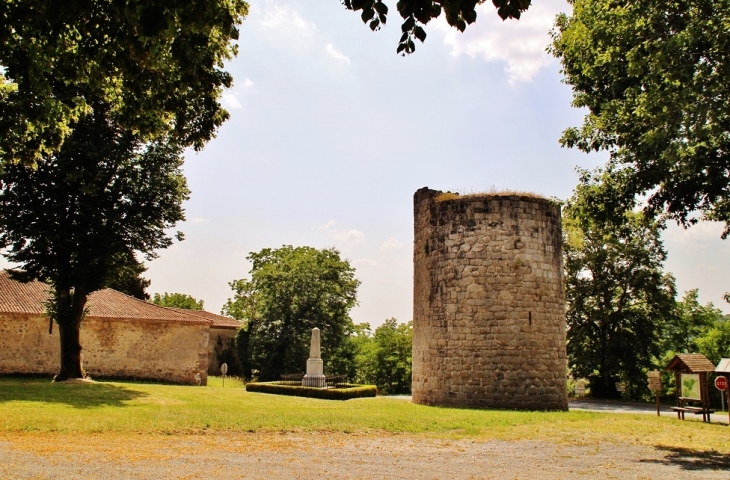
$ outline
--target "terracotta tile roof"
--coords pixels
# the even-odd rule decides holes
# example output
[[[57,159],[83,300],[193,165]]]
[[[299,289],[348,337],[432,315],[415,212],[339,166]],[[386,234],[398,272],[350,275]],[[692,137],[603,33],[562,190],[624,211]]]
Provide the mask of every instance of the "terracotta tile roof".
[[[43,314],[45,310],[43,303],[47,300],[48,294],[48,285],[37,281],[24,284],[13,280],[9,277],[8,273],[4,271],[0,271],[0,312],[9,313]]]
[[[715,367],[703,354],[677,354],[669,363],[666,369],[671,371],[682,370],[687,370],[691,373],[710,372],[715,371]]]
[[[163,322],[198,324],[211,324],[211,320],[203,317],[155,305],[124,294],[112,289],[104,289],[91,294],[88,301],[89,312],[87,316],[98,318],[129,319]],[[45,314],[43,303],[47,300],[49,286],[37,281],[24,284],[13,280],[3,270],[0,274],[0,313]]]
[[[242,327],[242,322],[232,318],[201,310],[190,310],[175,308],[172,309],[182,313],[190,314],[204,318],[212,322],[211,325],[212,328],[229,328],[236,329]]]
[[[91,294],[89,298],[89,315],[98,318],[131,319],[163,321],[176,323],[211,324],[210,320],[184,312],[180,312],[175,309],[163,307],[129,296],[112,289],[104,289]]]

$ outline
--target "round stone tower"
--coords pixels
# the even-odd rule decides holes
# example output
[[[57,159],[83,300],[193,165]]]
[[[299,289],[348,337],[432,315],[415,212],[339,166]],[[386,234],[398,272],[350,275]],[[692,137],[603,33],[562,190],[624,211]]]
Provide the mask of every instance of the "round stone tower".
[[[486,194],[462,196],[423,188],[414,194],[415,233],[414,237],[413,402],[424,404],[520,409],[567,410],[566,365],[566,327],[563,284],[561,216],[560,207],[547,199],[519,194]]]

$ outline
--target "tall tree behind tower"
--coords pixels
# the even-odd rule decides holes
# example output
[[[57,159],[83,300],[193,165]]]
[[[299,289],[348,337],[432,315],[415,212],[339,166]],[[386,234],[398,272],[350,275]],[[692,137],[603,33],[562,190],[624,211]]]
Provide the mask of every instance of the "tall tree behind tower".
[[[666,256],[660,237],[661,224],[640,212],[628,211],[616,222],[602,221],[600,213],[602,207],[598,201],[612,184],[604,177],[595,177],[583,171],[581,182],[564,208],[564,248],[566,280],[568,363],[574,375],[590,379],[591,394],[601,397],[616,397],[615,381],[628,381],[630,385],[629,395],[635,395],[634,387],[644,389],[645,380],[644,371],[654,366],[653,361],[660,356],[661,326],[673,315],[675,290],[673,277],[663,272],[662,265]]]

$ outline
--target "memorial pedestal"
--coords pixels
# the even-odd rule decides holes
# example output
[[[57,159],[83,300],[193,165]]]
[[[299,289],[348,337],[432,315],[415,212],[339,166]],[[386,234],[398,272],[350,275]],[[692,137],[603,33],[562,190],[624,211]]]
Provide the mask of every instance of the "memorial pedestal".
[[[310,349],[310,357],[307,361],[306,373],[302,380],[302,386],[321,388],[326,388],[326,378],[323,372],[323,360],[321,359],[320,336],[320,332],[318,328],[314,328],[312,331],[312,335]]]

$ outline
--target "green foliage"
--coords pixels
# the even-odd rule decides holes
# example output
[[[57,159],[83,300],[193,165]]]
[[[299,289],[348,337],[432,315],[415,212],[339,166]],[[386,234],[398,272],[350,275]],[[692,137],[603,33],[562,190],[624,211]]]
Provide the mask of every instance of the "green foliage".
[[[204,300],[197,300],[193,297],[189,295],[180,293],[168,293],[166,292],[162,295],[155,293],[152,302],[157,305],[168,307],[195,310],[203,310]]]
[[[376,387],[373,385],[360,385],[350,384],[346,385],[341,388],[320,388],[296,386],[279,384],[278,382],[264,382],[260,383],[246,383],[246,391],[251,392],[265,393],[312,398],[331,400],[347,400],[355,398],[376,397]]]
[[[135,277],[140,268],[135,252],[140,252],[150,259],[155,257],[155,250],[169,246],[173,242],[167,231],[184,218],[182,202],[188,198],[189,192],[180,168],[182,164],[182,148],[164,138],[151,142],[143,142],[138,136],[114,123],[109,105],[94,103],[93,113],[78,122],[58,153],[38,158],[34,166],[19,163],[6,165],[0,179],[0,248],[5,247],[4,256],[14,263],[22,264],[23,272],[13,272],[16,279],[45,281],[52,286],[56,308],[52,309],[61,335],[61,377],[81,377],[80,360],[79,327],[89,293],[116,283],[123,277]]]
[[[663,212],[687,227],[701,218],[725,221],[724,238],[730,231],[730,177],[727,172],[730,167],[730,111],[727,107],[730,97],[727,80],[730,75],[730,2],[714,0],[650,0],[637,2],[610,0],[572,0],[573,15],[563,14],[556,19],[551,53],[561,61],[566,83],[573,88],[573,106],[588,109],[582,127],[566,129],[561,140],[562,146],[579,148],[584,151],[605,150],[611,152],[607,172],[617,184],[613,194],[604,198],[605,214],[619,216],[636,205],[637,196],[648,195],[647,213]]]
[[[107,105],[115,124],[146,142],[168,137],[179,146],[201,149],[229,115],[217,102],[222,89],[232,85],[232,75],[222,70],[223,62],[236,54],[237,48],[231,41],[238,38],[237,27],[248,13],[248,6],[243,0],[216,0],[181,3],[175,0],[113,2],[100,0],[15,0],[0,4],[0,160],[0,165],[19,162],[30,165],[57,152],[73,133],[77,124],[94,112],[99,102]]]
[[[698,351],[706,356],[709,360],[715,364],[719,363],[720,359],[725,358],[730,358],[730,318],[726,316],[715,319],[712,325],[696,340]]]
[[[409,54],[415,51],[415,39],[424,42],[427,35],[423,27],[433,19],[438,18],[443,10],[447,23],[462,32],[466,29],[467,24],[473,24],[477,17],[476,6],[482,4],[485,0],[399,0],[397,4],[397,10],[403,20],[401,27],[402,35],[397,49],[397,53]],[[388,8],[381,0],[341,0],[348,10],[361,11],[361,19],[373,31],[378,30],[387,23]],[[504,20],[509,18],[519,19],[522,13],[528,9],[531,4],[531,0],[491,0],[497,10],[497,14]]]
[[[312,328],[320,328],[322,357],[326,365],[346,364],[346,360],[341,358],[343,354],[355,355],[347,350],[345,341],[354,328],[348,311],[357,304],[356,293],[360,283],[354,276],[355,271],[348,261],[340,258],[338,251],[332,248],[319,250],[309,247],[282,246],[278,249],[264,249],[247,257],[252,262],[251,279],[234,280],[230,284],[235,296],[223,306],[223,314],[247,322],[237,337],[237,347],[246,378],[254,376],[263,381],[278,380],[282,374],[304,372],[309,352]]]
[[[228,368],[226,376],[238,377],[242,377],[242,367],[238,358],[236,347],[236,338],[228,338],[224,339],[219,336],[214,347],[214,352],[218,365],[226,364]]]
[[[376,361],[377,346],[373,338],[369,323],[355,324],[353,333],[348,338],[349,342],[354,346],[355,354],[354,362],[355,364],[355,374],[354,378],[356,383],[371,384],[375,384]]]
[[[52,286],[55,308],[50,309],[60,327],[61,369],[58,379],[81,377],[79,328],[90,292],[118,283],[145,292],[137,252],[154,259],[156,249],[169,247],[173,239],[166,232],[184,217],[181,205],[190,193],[180,170],[184,148],[201,149],[228,115],[218,102],[222,88],[231,86],[231,76],[221,69],[223,61],[235,54],[236,27],[247,13],[247,4],[241,0],[215,0],[186,5],[184,9],[174,0],[113,2],[97,0],[83,1],[19,0],[0,4],[0,248],[11,262],[22,264],[23,271],[14,272],[15,279],[47,281]]]
[[[660,335],[663,321],[673,314],[675,289],[673,277],[662,272],[662,264],[666,256],[660,237],[660,224],[641,213],[627,212],[615,223],[604,221],[594,213],[601,207],[596,199],[605,194],[604,189],[611,183],[602,178],[595,178],[584,172],[582,183],[577,186],[574,196],[565,204],[563,225],[566,280],[568,363],[575,377],[589,378],[592,395],[600,397],[614,397],[618,395],[614,383],[620,381],[628,382],[627,396],[637,399],[645,394],[645,371],[651,368],[660,351]]]
[[[697,288],[685,293],[683,299],[676,304],[675,314],[669,317],[664,325],[662,339],[662,350],[667,353],[666,358],[668,362],[676,353],[698,353],[698,341],[708,330],[714,326],[716,321],[722,318],[722,311],[714,307],[711,302],[704,306],[699,304]]]
[[[252,365],[251,352],[248,347],[249,346],[250,332],[247,324],[238,329],[235,339],[235,351],[237,360],[240,367],[240,376],[245,380],[250,380],[252,377]]]
[[[411,394],[412,368],[412,322],[399,324],[395,318],[388,319],[371,334],[369,324],[362,324],[356,325],[354,334],[350,338],[356,349],[355,362],[357,373],[356,380],[361,383],[371,383],[376,385],[382,394]]]
[[[151,281],[141,276],[147,269],[142,262],[137,261],[136,257],[133,253],[127,252],[128,253],[116,255],[119,260],[118,265],[113,271],[107,285],[108,287],[142,300],[149,300],[150,297],[145,290],[150,286]]]

